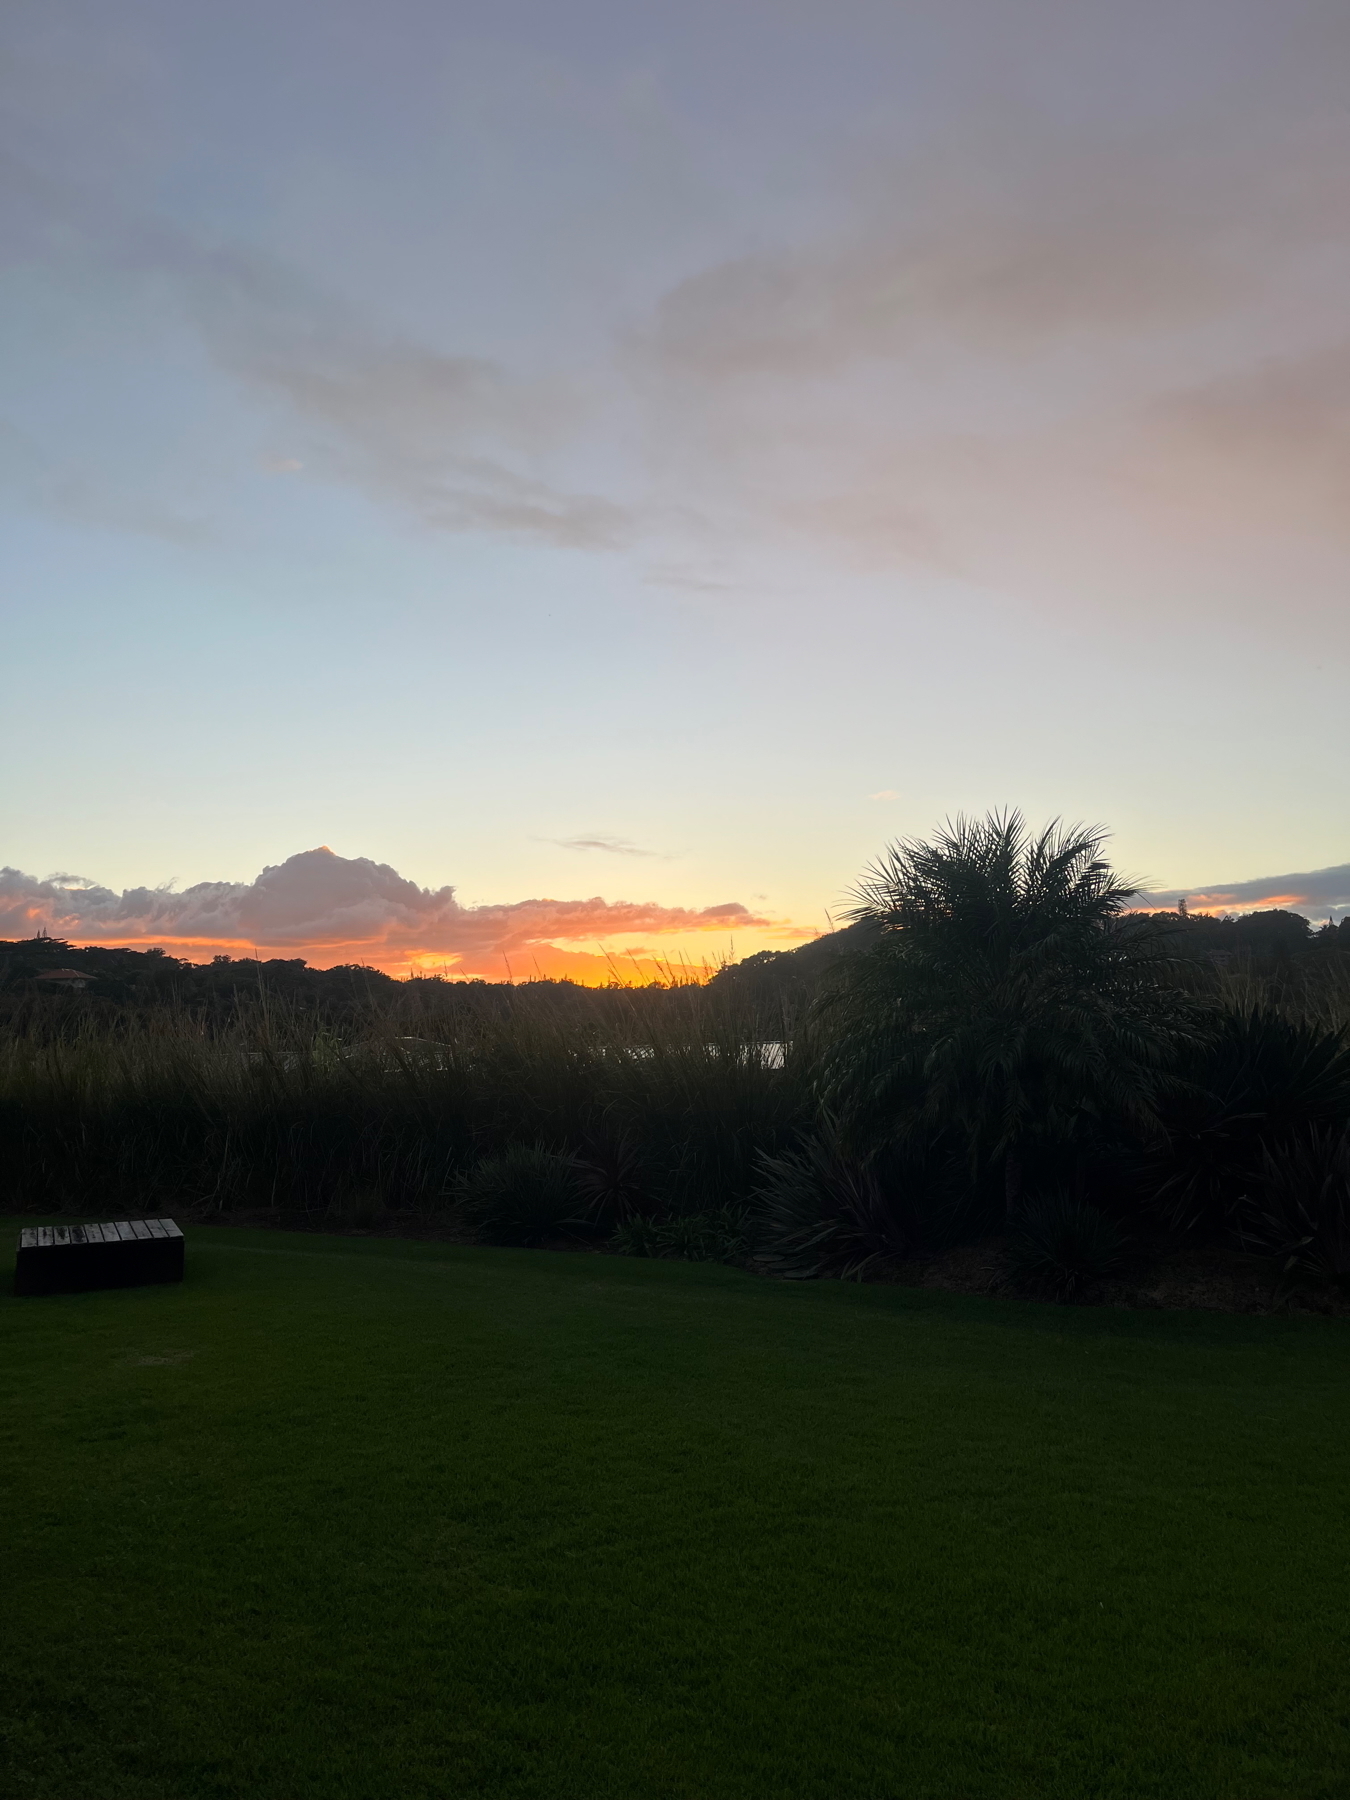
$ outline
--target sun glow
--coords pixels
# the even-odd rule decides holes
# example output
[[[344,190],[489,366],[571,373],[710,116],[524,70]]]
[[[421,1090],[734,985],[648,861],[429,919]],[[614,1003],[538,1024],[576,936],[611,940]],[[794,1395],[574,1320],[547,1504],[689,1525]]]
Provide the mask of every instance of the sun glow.
[[[1199,910],[1221,916],[1244,914],[1259,910],[1267,910],[1291,908],[1306,904],[1306,897],[1299,894],[1279,894],[1235,904],[1230,896],[1220,892],[1213,895],[1199,894],[1188,898],[1188,905],[1192,911]]]
[[[650,899],[546,898],[463,905],[453,887],[423,888],[386,864],[341,856],[323,845],[268,866],[251,882],[201,882],[179,892],[169,887],[113,890],[63,876],[43,881],[14,869],[0,870],[0,936],[30,937],[39,933],[74,944],[155,948],[198,962],[216,956],[304,961],[316,967],[362,964],[401,978],[416,974],[497,981],[564,977],[586,985],[705,980],[722,964],[763,948],[814,937],[817,929],[755,912],[733,899],[699,907]]]

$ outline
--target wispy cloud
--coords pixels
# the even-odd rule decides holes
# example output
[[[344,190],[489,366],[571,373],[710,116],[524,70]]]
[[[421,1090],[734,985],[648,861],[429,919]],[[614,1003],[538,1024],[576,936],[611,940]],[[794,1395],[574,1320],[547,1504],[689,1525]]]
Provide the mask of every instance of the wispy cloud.
[[[653,858],[659,857],[661,853],[635,845],[630,840],[604,834],[548,840],[564,848],[585,852],[596,851],[633,857]]]
[[[16,493],[51,516],[101,528],[128,532],[177,545],[196,545],[209,540],[211,532],[204,518],[141,491],[121,478],[115,470],[91,467],[74,456],[55,455],[12,421],[0,415],[0,488]]]
[[[692,908],[633,901],[531,899],[465,907],[452,887],[427,890],[371,859],[342,857],[322,846],[267,868],[251,883],[211,882],[195,884],[181,893],[141,887],[119,893],[77,877],[58,876],[40,880],[13,869],[0,870],[0,936],[25,939],[40,931],[72,941],[117,944],[155,944],[193,956],[215,953],[251,954],[254,948],[331,963],[357,961],[392,967],[437,958],[457,973],[502,976],[505,959],[527,965],[555,946],[595,957],[610,940],[782,928],[736,901]]]
[[[558,385],[522,379],[491,359],[453,354],[380,330],[338,299],[273,259],[239,248],[207,251],[156,232],[159,265],[177,281],[184,304],[220,366],[282,400],[314,442],[310,460],[415,513],[425,524],[449,530],[479,530],[577,548],[609,548],[627,537],[624,509],[607,498],[562,487],[540,473],[540,460],[566,436],[575,405]]]
[[[623,506],[603,495],[577,489],[549,472],[576,434],[581,406],[576,390],[562,380],[523,376],[496,360],[424,343],[376,322],[327,287],[276,256],[244,243],[207,244],[161,218],[131,213],[112,200],[8,157],[0,157],[0,196],[16,236],[32,238],[58,266],[78,267],[80,279],[142,279],[169,296],[218,368],[283,408],[305,453],[272,461],[273,470],[311,471],[343,480],[441,530],[480,531],[568,548],[609,548],[627,540],[632,526]],[[86,495],[69,476],[70,503],[94,517],[110,505],[100,494]],[[117,522],[161,532],[153,507],[142,507],[149,523],[141,527],[133,504],[122,502]]]
[[[1228,230],[1238,195],[1215,217],[1215,194],[1184,178],[1160,186],[1166,148],[1131,145],[1127,153],[1086,143],[1072,161],[1045,143],[982,141],[975,132],[917,170],[894,167],[888,195],[858,195],[848,227],[837,236],[742,256],[686,279],[665,296],[646,340],[647,350],[668,366],[710,380],[837,375],[853,364],[882,362],[958,340],[972,347],[1024,350],[1076,331],[1108,332],[1210,317],[1229,302],[1237,255]]]
[[[1277,516],[1326,543],[1350,546],[1350,510],[1344,502],[1350,479],[1350,338],[1340,337],[1326,344],[1259,357],[1249,364],[1179,388],[1148,409],[1138,422],[1139,435],[1162,454],[1173,478],[1175,499],[1205,526],[1219,525],[1246,537],[1252,518]]]
[[[734,591],[735,583],[676,567],[656,566],[648,569],[642,578],[644,585],[713,593]]]
[[[1332,0],[1288,0],[1276,16],[1211,0],[1137,8],[955,0],[850,28],[899,50],[932,37],[948,44],[934,89],[831,135],[848,150],[816,154],[800,207],[767,189],[649,265],[661,276],[630,286],[634,247],[664,233],[674,190],[662,184],[608,224],[590,189],[558,237],[577,246],[567,279],[596,297],[581,339],[564,329],[548,282],[509,300],[524,322],[519,365],[448,332],[405,330],[354,301],[337,256],[322,281],[261,247],[154,219],[155,189],[138,181],[139,211],[100,188],[96,152],[62,154],[77,112],[106,132],[130,130],[136,112],[90,50],[83,76],[98,104],[78,103],[63,47],[47,99],[59,128],[19,131],[15,139],[43,170],[9,168],[15,253],[64,270],[73,293],[125,275],[169,299],[217,367],[283,419],[287,466],[346,483],[424,525],[581,549],[642,549],[645,586],[716,594],[723,571],[707,545],[813,544],[831,559],[934,567],[997,587],[1091,595],[1196,592],[1195,581],[1160,582],[1183,548],[1224,580],[1244,580],[1253,536],[1322,545],[1337,577],[1345,573],[1350,362],[1343,325],[1350,130],[1343,102],[1349,14]],[[169,536],[192,528],[171,509],[69,475],[35,487],[39,500]],[[732,156],[718,191],[755,180]],[[702,111],[687,120],[691,145],[707,138]],[[388,221],[371,217],[363,228],[377,245]],[[800,137],[789,108],[772,129]]]
[[[1350,546],[1344,491],[1350,465],[1350,360],[1339,299],[1346,278],[1344,222],[1350,211],[1350,123],[1322,73],[1347,52],[1346,28],[1314,33],[1305,19],[1250,106],[1191,71],[1195,104],[1168,117],[1089,125],[1057,95],[1041,110],[1000,118],[999,102],[919,149],[857,157],[830,223],[714,264],[674,285],[629,344],[635,382],[662,423],[664,455],[686,484],[683,499],[714,517],[811,540],[826,554],[882,565],[927,565],[970,580],[1069,601],[1193,606],[1269,582],[1269,568],[1322,561],[1330,581],[1309,581],[1285,603],[1322,612]],[[1252,544],[1271,544],[1271,563],[1254,570]]]

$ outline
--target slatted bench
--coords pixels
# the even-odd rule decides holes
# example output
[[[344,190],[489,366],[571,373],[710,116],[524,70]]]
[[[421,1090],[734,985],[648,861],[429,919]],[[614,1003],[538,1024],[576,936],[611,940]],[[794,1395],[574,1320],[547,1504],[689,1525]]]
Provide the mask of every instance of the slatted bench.
[[[182,1281],[184,1272],[184,1237],[173,1220],[155,1219],[64,1227],[45,1226],[21,1230],[15,1268],[15,1293],[21,1295],[61,1293]]]

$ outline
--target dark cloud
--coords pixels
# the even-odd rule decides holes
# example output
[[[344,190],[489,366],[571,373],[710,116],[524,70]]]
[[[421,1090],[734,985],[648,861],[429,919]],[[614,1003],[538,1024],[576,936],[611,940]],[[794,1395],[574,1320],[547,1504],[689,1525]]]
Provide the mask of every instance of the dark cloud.
[[[1142,907],[1173,908],[1183,900],[1195,911],[1240,912],[1281,907],[1318,916],[1350,909],[1350,863],[1314,871],[1281,875],[1230,884],[1217,884],[1201,889],[1140,892],[1137,898]]]

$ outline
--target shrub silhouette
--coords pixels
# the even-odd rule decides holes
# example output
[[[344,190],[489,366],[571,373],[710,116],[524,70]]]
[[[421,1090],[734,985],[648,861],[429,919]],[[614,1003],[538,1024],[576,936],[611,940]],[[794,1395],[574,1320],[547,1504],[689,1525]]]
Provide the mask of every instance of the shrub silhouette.
[[[1292,1148],[1311,1132],[1333,1127],[1350,1116],[1350,1046],[1342,1032],[1283,1017],[1267,1006],[1255,1005],[1215,1014],[1206,1037],[1183,1077],[1172,1085],[1161,1107],[1167,1140],[1153,1166],[1158,1205],[1174,1230],[1214,1235],[1232,1224],[1265,1159],[1284,1144]]]
[[[915,1247],[914,1237],[901,1222],[874,1169],[848,1152],[835,1131],[827,1130],[824,1135],[811,1138],[801,1149],[778,1156],[763,1156],[752,1204],[761,1242],[756,1261],[767,1272],[794,1279],[830,1275],[857,1278],[887,1259],[901,1257]]]
[[[484,1158],[466,1176],[461,1187],[464,1207],[484,1242],[503,1245],[535,1246],[548,1239],[584,1233],[592,1227],[579,1183],[576,1160],[537,1144],[515,1144],[496,1155]]]
[[[1086,1201],[1062,1193],[1046,1197],[1016,1214],[1010,1221],[1006,1251],[1010,1284],[1048,1298],[1064,1302],[1080,1299],[1102,1282],[1126,1274],[1130,1266],[1132,1243],[1123,1226]]]
[[[1239,1231],[1245,1246],[1276,1258],[1280,1264],[1282,1293],[1297,1284],[1327,1285],[1350,1293],[1350,1129],[1310,1129],[1274,1153],[1265,1149],[1258,1181],[1244,1201]]]

